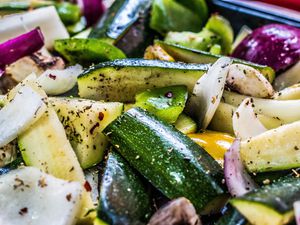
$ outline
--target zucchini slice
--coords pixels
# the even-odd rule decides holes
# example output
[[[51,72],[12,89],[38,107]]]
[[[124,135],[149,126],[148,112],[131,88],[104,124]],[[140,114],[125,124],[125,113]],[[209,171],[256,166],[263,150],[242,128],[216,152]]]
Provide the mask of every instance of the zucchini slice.
[[[177,129],[183,133],[186,134],[195,133],[197,130],[197,125],[195,121],[191,118],[185,114],[183,113],[181,113],[176,121],[174,125],[176,129]]]
[[[85,181],[83,171],[69,142],[67,139],[64,129],[56,113],[52,108],[48,108],[48,112],[43,115],[34,125],[20,136],[18,140],[19,147],[24,161],[26,165],[35,167],[58,178],[70,181],[77,181],[84,185]],[[83,193],[83,203],[81,213],[81,218],[85,218],[86,213],[92,208],[94,207],[92,201],[90,194],[86,190]]]
[[[150,29],[149,24],[149,17],[151,4],[152,0],[117,0],[119,1],[114,1],[113,5],[109,8],[105,14],[96,26],[92,30],[90,34],[89,33],[89,38],[93,38],[105,40],[107,42],[115,45],[122,50],[130,57],[137,57],[141,56],[145,48],[153,41],[154,37],[154,32]]]
[[[104,133],[109,137],[110,141],[119,153],[137,170],[143,175],[157,188],[168,197],[172,199],[179,197],[185,197],[189,199],[198,211],[204,214],[209,213],[214,210],[218,210],[221,205],[226,201],[225,194],[222,183],[223,174],[220,166],[206,151],[171,125],[158,119],[142,109],[138,108],[133,108],[126,112],[116,120],[106,127]]]
[[[108,156],[108,157],[100,188],[100,197],[98,211],[98,217],[102,220],[112,225],[123,224],[142,224],[146,223],[152,214],[151,197],[146,187],[141,178],[129,165],[122,156],[120,156],[118,152],[111,151]]]
[[[229,201],[242,215],[246,217],[249,222],[254,225],[281,225],[286,224],[292,220],[293,216],[293,203],[300,199],[299,195],[300,191],[300,178],[288,177],[280,180],[272,184],[263,186],[263,187],[238,198],[235,198]]]
[[[245,163],[245,165],[250,172],[264,172],[282,170],[300,167],[300,141],[299,137],[300,133],[300,121],[298,121],[293,123],[285,125],[273,130],[269,130],[259,135],[246,140],[241,142],[241,149],[240,151],[242,159]]]
[[[124,104],[111,102],[110,103],[98,102],[90,100],[67,98],[49,98],[50,103],[57,113],[61,122],[64,126],[68,138],[74,150],[82,168],[85,169],[95,165],[101,161],[108,143],[106,136],[102,135],[102,130],[122,113]]]
[[[156,44],[160,46],[171,56],[177,61],[180,61],[188,63],[213,63],[223,56],[213,54],[203,51],[188,48],[178,45],[156,40],[155,43]],[[242,60],[234,58],[232,63],[237,63],[247,65],[252,67],[258,70],[268,79],[271,84],[275,78],[275,71],[270,67],[256,64]]]
[[[209,64],[189,64],[154,60],[134,59],[122,59],[98,64],[98,65],[91,67],[78,77],[78,83],[79,93],[80,97],[89,99],[110,101],[129,102],[134,102],[135,95],[140,92],[157,87],[161,87],[177,85],[183,85],[187,86],[189,92],[192,92],[194,86],[197,80],[206,72],[209,67]]]

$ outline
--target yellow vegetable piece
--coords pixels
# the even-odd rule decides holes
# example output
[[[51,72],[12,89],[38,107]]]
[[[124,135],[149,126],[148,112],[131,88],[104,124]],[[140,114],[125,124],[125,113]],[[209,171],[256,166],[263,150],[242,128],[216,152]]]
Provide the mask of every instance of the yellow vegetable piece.
[[[205,131],[201,133],[189,134],[187,135],[195,142],[207,151],[219,164],[223,165],[225,151],[226,152],[232,144],[235,138],[226,133],[211,131]]]
[[[145,51],[144,55],[144,59],[154,60],[155,59],[159,60],[168,61],[174,62],[175,61],[173,57],[168,54],[162,47],[157,44],[156,44],[152,46],[148,46],[146,50]]]

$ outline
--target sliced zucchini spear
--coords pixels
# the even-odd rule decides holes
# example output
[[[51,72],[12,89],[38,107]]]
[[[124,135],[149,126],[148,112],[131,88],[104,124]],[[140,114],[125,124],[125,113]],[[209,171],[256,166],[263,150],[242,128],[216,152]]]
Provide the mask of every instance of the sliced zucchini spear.
[[[211,53],[203,51],[188,48],[178,45],[169,43],[158,40],[157,41],[156,39],[155,44],[159,46],[163,49],[171,56],[177,61],[180,61],[188,63],[213,63],[217,61],[222,56],[220,55],[211,54]],[[264,75],[269,82],[272,83],[275,78],[275,71],[270,67],[256,64],[238,59],[233,58],[233,62],[235,63],[247,65],[259,71],[260,71],[260,73]]]
[[[109,137],[110,141],[116,149],[129,163],[132,166],[148,179],[151,183],[169,198],[186,197],[193,203],[198,212],[205,214],[218,209],[227,200],[221,181],[223,177],[221,168],[218,164],[207,152],[186,136],[172,126],[158,119],[142,109],[138,108],[133,108],[126,112],[116,120],[106,127],[104,133]]]
[[[123,224],[132,224],[134,225],[143,224],[147,222],[152,213],[152,207],[151,205],[152,201],[150,193],[139,174],[129,166],[128,162],[116,152],[112,151],[108,155],[104,172],[100,186],[99,206],[97,210],[98,217],[102,220],[112,225]]]
[[[298,121],[293,123],[285,125],[275,129],[269,130],[261,134],[241,142],[241,156],[247,168],[250,172],[264,172],[282,170],[300,167],[300,141],[299,137],[300,133],[300,121]]]
[[[107,138],[102,134],[102,130],[122,113],[123,109],[123,103],[108,102],[106,103],[83,99],[69,98],[49,98],[49,103],[55,110],[58,115],[61,122],[64,126],[67,136],[74,150],[82,168],[85,169],[95,165],[101,161],[108,143]]]
[[[188,64],[176,62],[171,62],[155,60],[133,59],[124,59],[101,63],[92,67],[79,76],[78,83],[79,93],[80,97],[97,100],[128,102],[134,102],[136,94],[148,89],[152,89],[156,87],[161,87],[177,85],[185,85],[190,93],[191,92],[197,80],[206,72],[209,67],[207,64]]]
[[[300,179],[292,177],[287,177],[280,180],[269,185],[266,185],[247,194],[243,196],[230,200],[230,202],[242,215],[246,217],[249,222],[254,225],[283,225],[289,223],[293,218],[293,203],[300,199],[299,195],[300,191]]]
[[[209,68],[208,72],[201,77],[197,82],[194,88],[193,93],[188,102],[187,107],[187,112],[193,117],[195,117],[198,124],[200,128],[206,129],[214,115],[217,109],[222,97],[226,80],[228,73],[230,64],[232,63],[231,58],[223,57],[218,60]]]

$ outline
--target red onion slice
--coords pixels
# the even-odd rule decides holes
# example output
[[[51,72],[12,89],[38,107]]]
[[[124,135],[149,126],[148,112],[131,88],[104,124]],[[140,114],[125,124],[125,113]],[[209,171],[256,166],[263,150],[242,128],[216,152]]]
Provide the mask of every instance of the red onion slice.
[[[245,169],[242,161],[240,155],[240,139],[235,139],[234,143],[232,145],[229,149],[225,154],[224,161],[224,169],[225,181],[229,191],[231,195],[235,197],[237,196],[241,196],[254,189],[255,189],[256,185],[255,183]]]
[[[44,43],[44,38],[39,28],[37,28],[27,33],[21,35],[15,38],[9,40],[1,44],[0,45],[0,68],[5,68],[5,66],[10,64],[25,56],[29,55],[37,51],[43,47]]]
[[[105,7],[102,0],[77,0],[77,4],[79,5],[82,10],[83,14],[87,21],[87,25],[89,26],[95,24],[100,18],[103,14],[105,10]]]

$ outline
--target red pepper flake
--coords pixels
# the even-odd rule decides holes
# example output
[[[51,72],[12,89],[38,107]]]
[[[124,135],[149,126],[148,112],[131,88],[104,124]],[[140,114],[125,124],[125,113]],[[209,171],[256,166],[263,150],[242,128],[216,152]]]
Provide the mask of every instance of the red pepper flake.
[[[91,192],[92,190],[92,188],[88,181],[87,180],[84,184],[84,187],[87,192]]]
[[[27,213],[28,213],[28,208],[26,207],[21,209],[20,208],[19,214],[22,216]]]
[[[98,118],[101,122],[104,118],[104,113],[103,112],[99,112]]]
[[[90,130],[90,134],[93,134],[94,130],[101,125],[97,122]]]
[[[57,76],[52,74],[50,74],[48,75],[50,79],[56,80]]]
[[[166,95],[163,95],[167,98],[172,98],[173,97],[173,93],[170,91],[164,94]]]

